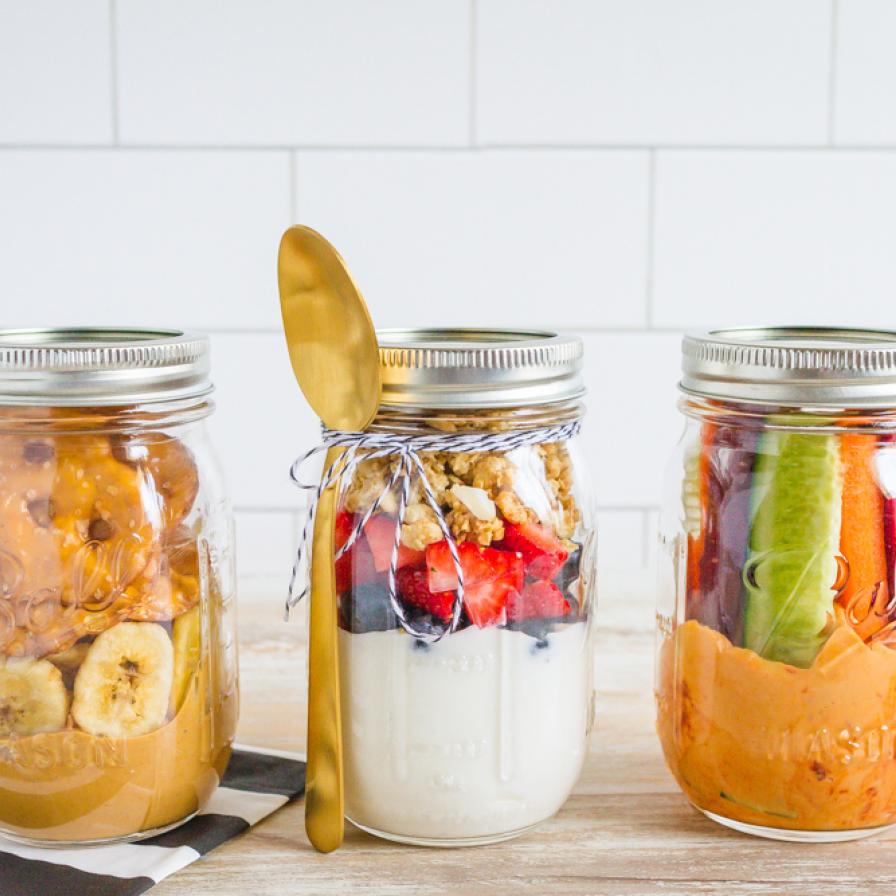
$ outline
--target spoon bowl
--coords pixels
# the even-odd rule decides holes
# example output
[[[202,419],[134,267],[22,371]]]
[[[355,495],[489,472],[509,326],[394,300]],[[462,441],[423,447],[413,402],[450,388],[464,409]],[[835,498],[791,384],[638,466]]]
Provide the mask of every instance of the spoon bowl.
[[[310,406],[328,428],[344,431],[360,431],[367,427],[377,412],[381,386],[376,334],[366,304],[345,263],[334,247],[320,234],[308,227],[294,225],[281,238],[278,262],[281,310],[292,367],[300,387]]]

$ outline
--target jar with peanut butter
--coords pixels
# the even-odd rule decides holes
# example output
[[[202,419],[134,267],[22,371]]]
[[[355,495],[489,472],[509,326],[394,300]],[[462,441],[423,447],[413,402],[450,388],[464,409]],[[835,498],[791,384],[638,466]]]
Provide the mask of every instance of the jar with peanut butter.
[[[0,833],[29,843],[59,845],[136,840],[162,832],[199,813],[217,787],[227,763],[236,723],[238,697],[235,638],[232,525],[205,423],[211,410],[207,339],[176,331],[92,330],[0,330]]]

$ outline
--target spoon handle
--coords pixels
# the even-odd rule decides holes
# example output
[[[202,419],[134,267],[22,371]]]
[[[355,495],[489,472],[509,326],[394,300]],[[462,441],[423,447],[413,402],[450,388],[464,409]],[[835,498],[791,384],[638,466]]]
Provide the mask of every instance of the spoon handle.
[[[317,508],[312,542],[309,656],[309,675],[305,817],[306,832],[313,846],[320,852],[328,853],[339,847],[344,836],[344,793],[339,670],[337,635],[337,615],[334,558],[334,524],[339,485],[338,480],[321,495]],[[328,469],[337,460],[343,449],[329,448],[324,469]]]

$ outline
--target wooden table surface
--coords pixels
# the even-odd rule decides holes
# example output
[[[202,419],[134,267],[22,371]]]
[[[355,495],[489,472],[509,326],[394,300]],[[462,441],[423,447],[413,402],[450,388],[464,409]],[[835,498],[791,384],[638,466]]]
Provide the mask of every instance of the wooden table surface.
[[[496,846],[449,850],[407,847],[378,840],[348,825],[344,847],[327,857],[315,853],[304,836],[302,803],[289,806],[152,890],[153,896],[290,896],[355,893],[426,896],[438,894],[589,894],[689,896],[696,894],[808,894],[814,896],[896,893],[896,832],[849,844],[805,845],[766,841],[730,832],[704,818],[685,801],[665,767],[654,732],[652,686],[653,664],[653,610],[648,578],[616,576],[603,583],[597,619],[596,656],[598,719],[585,770],[571,798],[557,816],[528,835]],[[304,626],[301,620],[279,623],[276,598],[241,597],[241,670],[243,693],[239,738],[242,743],[294,750],[304,750]]]

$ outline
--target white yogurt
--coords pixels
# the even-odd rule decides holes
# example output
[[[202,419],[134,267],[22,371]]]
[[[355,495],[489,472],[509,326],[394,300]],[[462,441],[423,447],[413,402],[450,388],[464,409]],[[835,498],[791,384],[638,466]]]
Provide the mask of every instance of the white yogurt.
[[[413,637],[398,631],[352,634],[339,629],[347,814],[355,823],[383,834],[420,841],[488,840],[513,834],[553,815],[566,800],[580,773],[585,754],[591,695],[591,673],[586,624],[578,621],[547,637],[547,647],[524,633],[495,627],[463,629],[426,648],[417,647]]]

